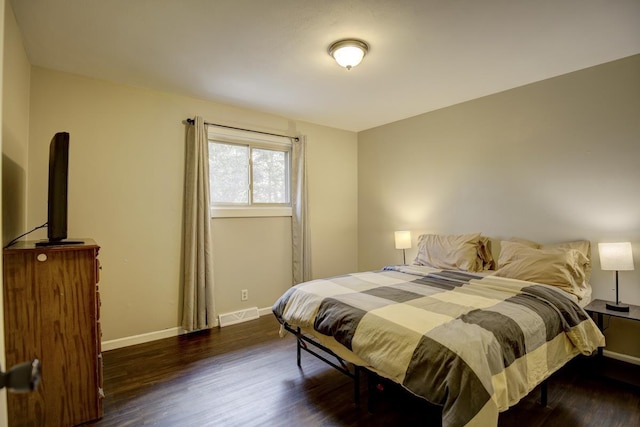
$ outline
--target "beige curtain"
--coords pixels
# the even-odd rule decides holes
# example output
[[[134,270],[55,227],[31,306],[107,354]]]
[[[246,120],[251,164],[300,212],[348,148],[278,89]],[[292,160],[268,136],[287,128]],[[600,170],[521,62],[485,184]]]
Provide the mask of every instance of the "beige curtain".
[[[293,283],[296,284],[306,281],[311,280],[311,251],[308,212],[307,187],[306,158],[306,137],[304,136],[292,141],[292,208],[293,212],[292,219],[293,266]]]
[[[196,116],[193,125],[188,125],[186,146],[185,184],[184,199],[184,225],[183,236],[184,252],[183,303],[182,326],[184,330],[190,331],[208,328],[214,325],[212,251],[210,233],[210,220],[209,163],[207,129],[202,117]]]

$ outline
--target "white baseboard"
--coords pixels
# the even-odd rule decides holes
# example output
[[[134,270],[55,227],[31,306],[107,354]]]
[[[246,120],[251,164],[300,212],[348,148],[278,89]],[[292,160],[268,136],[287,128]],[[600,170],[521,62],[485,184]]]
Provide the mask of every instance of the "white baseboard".
[[[269,307],[265,308],[259,309],[259,316],[271,315],[273,314],[272,307]]]
[[[102,351],[107,351],[139,344],[176,336],[186,333],[180,326],[168,329],[157,331],[126,337],[105,341],[102,342],[101,347]],[[259,316],[272,315],[272,307],[258,309]],[[213,327],[218,327],[218,320],[216,318]]]
[[[603,355],[610,358],[622,361],[640,366],[640,358],[637,357],[624,354],[613,352],[605,349],[604,351],[603,349]]]
[[[184,332],[180,326],[173,328],[132,336],[112,340],[104,341],[102,343],[102,351],[107,351],[119,348],[126,347],[157,340],[177,336],[183,334]]]
[[[252,308],[245,309],[238,311],[220,314],[218,317],[218,322],[220,327],[223,327],[245,322],[256,319],[260,317],[259,312],[257,307],[250,307]]]

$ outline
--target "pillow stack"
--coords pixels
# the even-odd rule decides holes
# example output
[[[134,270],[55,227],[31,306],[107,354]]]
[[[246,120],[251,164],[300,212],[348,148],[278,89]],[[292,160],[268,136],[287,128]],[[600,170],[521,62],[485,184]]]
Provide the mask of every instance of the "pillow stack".
[[[572,294],[581,299],[586,295],[591,272],[590,251],[590,241],[579,241],[563,243],[552,245],[543,245],[523,239],[513,239],[509,241],[502,241],[497,270],[494,275],[556,286],[563,290]]]
[[[424,234],[419,236],[418,241],[418,252],[413,265],[421,265],[441,269],[451,269],[475,272],[480,272],[494,267],[494,261],[489,246],[489,238],[481,235],[481,233],[470,233],[472,234],[452,235],[446,235]]]

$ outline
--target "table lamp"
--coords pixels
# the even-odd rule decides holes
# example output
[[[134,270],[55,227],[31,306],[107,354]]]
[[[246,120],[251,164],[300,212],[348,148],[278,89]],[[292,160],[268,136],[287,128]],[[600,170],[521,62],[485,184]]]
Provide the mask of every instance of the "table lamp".
[[[632,252],[632,247],[630,242],[621,242],[617,243],[598,243],[601,268],[602,270],[615,271],[616,292],[615,303],[606,303],[606,308],[611,310],[624,312],[629,311],[629,306],[622,304],[619,298],[618,285],[618,271],[625,271],[634,270],[634,266]]]
[[[395,245],[396,249],[403,249],[403,264],[406,265],[406,258],[405,249],[411,248],[411,235],[410,231],[395,231]]]

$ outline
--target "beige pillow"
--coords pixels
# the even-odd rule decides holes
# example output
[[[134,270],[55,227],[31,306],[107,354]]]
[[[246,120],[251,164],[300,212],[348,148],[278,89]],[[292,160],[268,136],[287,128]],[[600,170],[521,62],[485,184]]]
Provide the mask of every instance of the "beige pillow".
[[[418,241],[418,252],[413,264],[428,266],[443,269],[453,269],[476,272],[481,271],[485,268],[485,261],[482,259],[489,257],[488,262],[493,262],[490,251],[481,249],[484,245],[481,233],[470,233],[472,234],[454,235],[444,235],[424,234],[419,236]]]
[[[481,236],[479,240],[478,256],[482,262],[483,270],[495,270],[495,262],[492,253],[491,246],[491,242],[490,238],[485,236]]]
[[[591,246],[590,241],[586,240],[559,243],[550,245],[544,245],[528,240],[520,238],[513,238],[509,241],[519,243],[538,249],[575,249],[581,252],[586,257],[586,261],[583,267],[585,274],[585,285],[589,285],[592,270],[591,261]]]
[[[502,241],[499,259],[499,268],[495,274],[498,276],[511,278],[555,286],[582,299],[586,292],[585,274],[586,256],[579,250],[569,247],[559,246],[536,248],[522,243],[510,241]]]
[[[585,274],[585,281],[587,284],[590,283],[590,279],[592,270],[591,261],[591,246],[590,241],[582,240],[584,241],[577,241],[561,243],[550,245],[544,245],[543,248],[568,249],[575,249],[581,252],[585,256],[585,261],[583,267]]]
[[[518,243],[534,248],[538,249],[542,248],[542,245],[536,242],[531,241],[526,239],[516,237],[512,237],[509,241]]]

